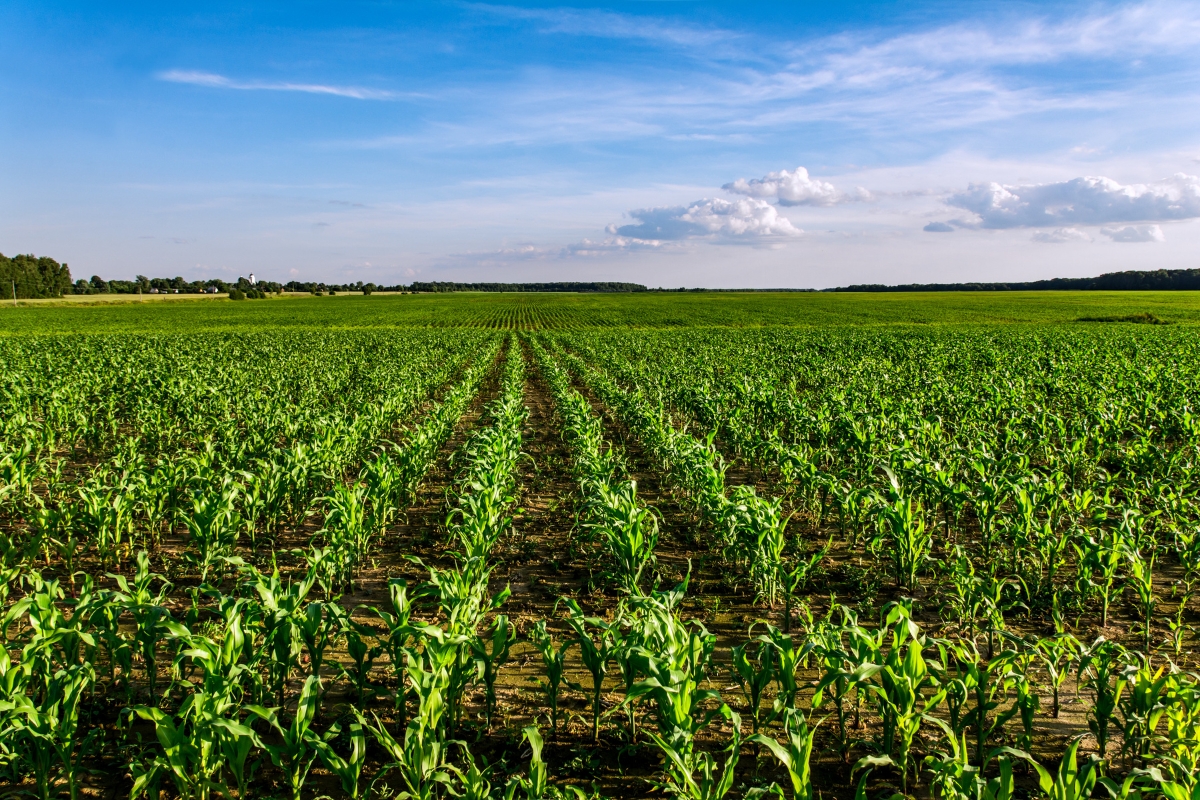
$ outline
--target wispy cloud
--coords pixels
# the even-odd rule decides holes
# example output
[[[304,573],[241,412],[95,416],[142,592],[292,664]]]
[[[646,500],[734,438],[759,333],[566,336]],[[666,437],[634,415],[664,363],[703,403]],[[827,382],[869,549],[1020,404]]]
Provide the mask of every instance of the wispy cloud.
[[[593,9],[554,8],[542,9],[476,3],[468,6],[472,10],[492,15],[498,18],[535,23],[540,32],[602,38],[637,40],[686,47],[711,47],[717,43],[734,41],[747,38],[739,32],[654,18]]]
[[[192,70],[170,70],[159,73],[156,77],[163,81],[215,88],[238,90],[294,92],[336,96],[364,100],[392,100],[407,96],[415,96],[391,91],[352,86],[253,80],[248,81],[236,80],[219,74]]]

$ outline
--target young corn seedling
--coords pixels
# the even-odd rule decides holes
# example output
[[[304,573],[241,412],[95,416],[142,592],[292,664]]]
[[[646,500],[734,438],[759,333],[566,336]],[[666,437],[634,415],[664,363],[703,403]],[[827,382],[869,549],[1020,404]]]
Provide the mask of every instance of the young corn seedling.
[[[1019,717],[1022,727],[1017,739],[1019,749],[1029,753],[1033,747],[1034,725],[1036,717],[1041,707],[1041,703],[1037,685],[1034,680],[1033,664],[1037,656],[1036,651],[1027,647],[1009,658],[1010,668],[1004,678],[1005,690],[1013,690],[1013,707],[1018,712],[1014,716]]]
[[[974,703],[964,716],[964,720],[975,732],[975,764],[980,765],[984,764],[985,747],[990,738],[1003,728],[1004,724],[1019,712],[1016,704],[998,714],[994,713],[1001,707],[1005,698],[1007,686],[1006,677],[1011,671],[1011,661],[1018,654],[1010,650],[990,659],[984,659],[974,644],[969,642],[952,643],[949,650],[960,674],[960,679]]]
[[[356,720],[349,724],[347,737],[350,742],[350,752],[345,756],[339,755],[331,745],[342,736],[342,723],[334,723],[322,738],[322,744],[317,747],[318,756],[324,766],[339,778],[344,792],[354,800],[359,797],[359,785],[366,756],[366,743],[362,723]]]
[[[390,612],[374,607],[370,609],[384,625],[385,631],[379,635],[380,645],[387,656],[397,687],[392,697],[401,727],[407,726],[407,690],[405,660],[410,646],[419,631],[411,620],[413,607],[407,584],[403,579],[394,578],[389,581]]]
[[[1052,695],[1051,716],[1056,719],[1060,716],[1060,695],[1062,687],[1072,671],[1072,667],[1080,656],[1082,646],[1073,635],[1065,631],[1059,618],[1056,623],[1058,630],[1055,636],[1038,640],[1034,646],[1040,661],[1049,676]]]
[[[912,745],[923,723],[932,718],[931,713],[945,698],[946,688],[938,688],[923,653],[925,641],[905,606],[895,605],[888,611],[884,627],[891,632],[891,648],[881,663],[870,668],[874,680],[870,686],[883,721],[882,748],[892,759],[901,773],[902,792],[907,794]]]
[[[1166,667],[1152,668],[1148,658],[1143,657],[1140,663],[1127,665],[1122,672],[1127,692],[1119,699],[1117,710],[1118,724],[1122,733],[1122,752],[1136,756],[1144,763],[1148,761],[1158,736],[1157,730],[1167,710],[1170,676],[1164,674]]]
[[[172,586],[163,576],[151,573],[148,555],[143,551],[139,551],[132,583],[123,575],[112,575],[118,587],[112,598],[133,618],[135,626],[134,639],[141,658],[147,682],[148,692],[152,698],[156,695],[158,671],[157,651],[159,644],[168,633],[167,623],[171,616],[165,604]],[[157,592],[152,588],[155,581],[160,582]]]
[[[23,693],[12,694],[4,709],[8,724],[8,732],[22,745],[34,774],[38,800],[50,800],[58,794],[55,787],[60,776],[65,783],[71,800],[79,800],[81,787],[80,779],[85,771],[80,763],[101,731],[94,728],[85,733],[80,726],[80,706],[84,693],[90,689],[95,679],[95,672],[89,664],[73,664],[54,673],[46,682],[46,690],[38,701]]]
[[[778,561],[779,580],[783,588],[784,596],[784,632],[790,632],[792,619],[792,610],[795,599],[806,587],[816,571],[817,567],[828,553],[832,545],[832,537],[823,546],[806,559],[801,556],[790,565]]]
[[[878,509],[878,534],[872,546],[886,545],[892,560],[896,584],[912,592],[918,588],[917,576],[931,555],[933,540],[932,532],[927,528],[921,503],[913,498],[899,496],[889,504],[881,504]]]
[[[945,742],[950,745],[950,752],[942,751],[926,756],[923,763],[932,774],[931,787],[932,795],[939,800],[1013,800],[1016,790],[1012,767],[1013,758],[1032,760],[1025,752],[1006,747],[989,749],[984,765],[972,766],[965,732],[957,736],[942,720],[934,718],[933,722],[943,729]],[[994,760],[997,764],[998,775],[990,778],[986,776],[989,766]]]
[[[653,783],[655,787],[687,800],[720,800],[727,795],[732,787],[741,750],[741,718],[726,705],[722,704],[718,713],[732,724],[732,736],[724,751],[728,754],[718,777],[716,760],[709,752],[698,752],[690,747],[679,747],[677,742],[652,732],[648,734],[663,754],[666,762],[666,773],[665,780]]]
[[[1166,687],[1165,712],[1167,727],[1164,745],[1163,766],[1173,782],[1186,786],[1188,796],[1197,784],[1200,773],[1200,684],[1194,675],[1172,669],[1169,673]]]
[[[564,598],[570,614],[567,621],[577,636],[571,641],[579,646],[581,658],[592,678],[590,697],[592,708],[592,741],[599,741],[599,726],[601,714],[601,699],[603,691],[603,683],[614,656],[614,644],[618,628],[617,623],[609,623],[599,618],[586,616],[576,601],[571,598]],[[571,687],[577,691],[584,691],[582,686],[572,683]],[[589,628],[595,631],[594,635],[589,632]]]
[[[1091,755],[1081,770],[1078,764],[1077,753],[1080,741],[1074,740],[1069,744],[1056,773],[1052,774],[1035,761],[1030,761],[1039,775],[1039,785],[1047,800],[1089,800],[1100,776],[1102,768],[1102,760]]]
[[[471,653],[475,663],[477,677],[483,680],[485,687],[485,704],[486,724],[489,729],[496,710],[496,699],[495,686],[499,670],[508,659],[511,646],[514,639],[514,631],[507,615],[497,615],[493,621],[491,635],[487,637],[476,635],[471,638],[470,645]]]
[[[541,683],[550,711],[552,733],[557,738],[558,729],[560,689],[564,680],[566,655],[572,642],[568,641],[556,647],[552,635],[547,631],[546,620],[538,620],[530,636],[531,641],[542,656],[546,677]]]
[[[1113,529],[1083,538],[1082,544],[1075,544],[1081,572],[1085,577],[1089,588],[1100,595],[1102,604],[1101,627],[1107,627],[1109,611],[1118,572],[1122,562],[1124,553],[1123,541],[1119,530]]]
[[[589,524],[601,532],[616,566],[616,577],[621,588],[631,595],[641,595],[640,580],[646,568],[655,562],[654,553],[659,539],[659,527],[657,515],[638,501],[636,481],[627,481],[617,485],[597,484],[593,509],[597,520]]]
[[[247,705],[245,710],[265,721],[273,731],[279,743],[264,742],[263,746],[276,766],[283,770],[293,800],[300,800],[303,786],[319,750],[327,746],[311,727],[318,708],[321,691],[320,679],[315,675],[310,675],[306,680],[301,692],[295,715],[286,727],[281,722],[277,708],[268,709],[255,705]]]
[[[732,664],[736,678],[750,710],[754,734],[758,732],[763,694],[775,678],[774,655],[774,647],[770,642],[759,639],[747,642],[732,648]],[[756,644],[757,648],[751,653],[751,647]]]
[[[1077,674],[1080,685],[1088,689],[1092,695],[1092,703],[1088,713],[1088,726],[1096,741],[1099,759],[1106,759],[1108,741],[1111,721],[1127,684],[1127,680],[1123,672],[1127,659],[1126,650],[1119,644],[1101,637],[1081,653]]]
[[[814,746],[815,733],[823,720],[810,726],[805,715],[794,709],[788,709],[785,714],[784,725],[786,740],[781,742],[772,737],[756,733],[745,741],[766,746],[787,771],[791,783],[793,800],[812,800],[814,787],[811,772],[810,761]]]
[[[379,644],[369,644],[369,640],[376,637],[375,631],[350,619],[345,631],[347,653],[351,659],[351,666],[337,665],[343,677],[347,678],[355,688],[358,706],[365,704],[368,694],[374,697],[375,691],[370,679],[375,659],[384,652],[384,646]]]
[[[767,633],[757,638],[760,643],[771,645],[774,663],[773,676],[779,686],[779,691],[773,706],[773,717],[781,715],[785,709],[795,708],[800,687],[798,672],[806,654],[804,640],[782,632],[773,626],[766,624]]]
[[[1152,627],[1157,601],[1154,591],[1153,576],[1154,566],[1157,554],[1153,544],[1147,546],[1148,554],[1144,554],[1142,550],[1128,549],[1129,569],[1126,585],[1134,593],[1138,609],[1142,617],[1143,633],[1143,656],[1150,657]]]
[[[294,617],[295,630],[309,656],[309,675],[319,677],[326,651],[340,640],[349,624],[346,612],[335,602],[310,602],[304,609],[303,613]]]

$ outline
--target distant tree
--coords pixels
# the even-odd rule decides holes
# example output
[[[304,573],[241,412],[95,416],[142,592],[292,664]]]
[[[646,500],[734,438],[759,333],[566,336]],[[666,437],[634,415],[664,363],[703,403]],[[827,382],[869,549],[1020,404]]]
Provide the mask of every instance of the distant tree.
[[[72,291],[71,278],[67,264],[60,264],[52,258],[29,255],[20,255],[10,258],[0,255],[0,297],[12,297],[15,290],[17,299],[57,297]]]

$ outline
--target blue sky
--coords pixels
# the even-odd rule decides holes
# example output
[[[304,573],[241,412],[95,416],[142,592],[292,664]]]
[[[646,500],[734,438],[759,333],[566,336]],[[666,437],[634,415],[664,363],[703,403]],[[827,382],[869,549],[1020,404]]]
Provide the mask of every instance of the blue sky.
[[[317,5],[52,4],[14,1],[0,9],[0,253],[35,252],[68,261],[75,276],[169,275],[350,280],[634,280],[652,285],[817,287],[864,282],[1018,280],[1116,270],[1200,266],[1200,4],[1174,2],[1111,4],[642,2],[591,4],[386,3]]]

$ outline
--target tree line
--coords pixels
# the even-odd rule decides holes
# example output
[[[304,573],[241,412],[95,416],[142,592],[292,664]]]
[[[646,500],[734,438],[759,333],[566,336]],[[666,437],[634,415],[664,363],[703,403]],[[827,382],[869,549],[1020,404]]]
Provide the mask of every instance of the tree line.
[[[1138,290],[1178,291],[1189,290],[1200,290],[1200,269],[1185,269],[1162,270],[1124,271],[1104,274],[1089,278],[1059,278],[1028,282],[954,283],[886,285],[876,284],[862,284],[822,290],[832,292],[931,292],[954,291],[1036,291],[1057,290],[1064,291],[1097,290],[1117,291]]]

